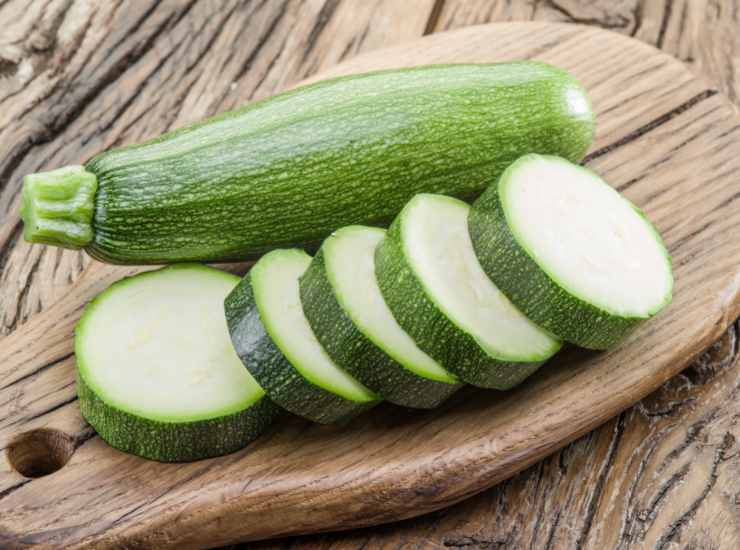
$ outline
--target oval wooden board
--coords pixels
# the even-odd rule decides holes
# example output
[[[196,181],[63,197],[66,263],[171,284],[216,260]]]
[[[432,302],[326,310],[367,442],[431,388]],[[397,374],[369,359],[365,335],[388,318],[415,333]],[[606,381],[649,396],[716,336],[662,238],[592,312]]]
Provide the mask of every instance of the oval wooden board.
[[[646,210],[661,230],[673,256],[676,279],[674,303],[659,317],[645,326],[617,351],[598,354],[569,349],[521,387],[508,393],[465,389],[437,411],[419,412],[383,405],[345,427],[325,427],[287,417],[246,450],[220,458],[177,466],[150,462],[112,450],[82,421],[75,399],[72,329],[85,302],[117,278],[136,270],[93,263],[68,295],[1,341],[0,448],[19,434],[41,427],[59,429],[72,436],[76,449],[66,467],[46,477],[26,479],[11,468],[4,452],[0,469],[0,543],[3,547],[38,543],[56,547],[192,547],[381,523],[421,514],[457,502],[517,472],[613,416],[660,385],[721,334],[740,311],[740,200],[740,124],[730,104],[673,58],[639,42],[605,31],[561,24],[492,24],[434,35],[411,44],[362,56],[336,67],[322,77],[381,68],[440,62],[489,62],[525,58],[537,58],[572,71],[589,90],[598,119],[597,139],[586,163]]]

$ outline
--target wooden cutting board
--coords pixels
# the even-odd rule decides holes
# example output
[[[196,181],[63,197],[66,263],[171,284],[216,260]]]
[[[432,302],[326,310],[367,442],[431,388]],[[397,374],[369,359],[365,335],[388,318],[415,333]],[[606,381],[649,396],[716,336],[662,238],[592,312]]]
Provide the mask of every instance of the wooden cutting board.
[[[161,464],[126,455],[107,446],[81,418],[75,396],[73,328],[84,304],[113,281],[137,269],[93,263],[66,296],[0,341],[0,546],[185,548],[382,523],[421,514],[456,502],[514,474],[601,423],[658,387],[713,341],[740,312],[740,121],[729,102],[675,59],[641,43],[607,31],[563,24],[503,23],[437,34],[409,44],[364,55],[338,66],[317,78],[374,69],[442,62],[490,62],[535,57],[573,72],[589,91],[598,120],[597,138],[585,162],[647,211],[664,236],[673,257],[676,281],[674,302],[664,313],[644,326],[618,350],[604,354],[567,349],[518,389],[505,393],[466,388],[436,411],[419,412],[384,404],[344,427],[319,426],[288,416],[245,450],[227,456],[188,464]]]

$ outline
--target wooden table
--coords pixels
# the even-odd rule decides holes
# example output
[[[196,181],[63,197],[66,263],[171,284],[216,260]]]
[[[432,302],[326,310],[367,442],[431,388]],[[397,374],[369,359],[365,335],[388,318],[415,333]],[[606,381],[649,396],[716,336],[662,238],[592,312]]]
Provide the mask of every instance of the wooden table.
[[[486,22],[537,19],[596,25],[633,36],[679,57],[736,103],[740,102],[740,0],[642,0],[609,1],[425,0],[193,1],[183,0],[0,0],[0,279],[0,338],[63,296],[91,260],[80,253],[18,245],[22,230],[16,219],[21,175],[73,161],[65,143],[90,155],[103,148],[139,140],[272,93],[352,55],[443,30]],[[515,548],[740,548],[740,366],[737,321],[723,337],[687,370],[646,399],[563,450],[504,483],[452,508],[397,524],[349,532],[262,543],[249,548],[297,547],[316,548],[390,547]]]

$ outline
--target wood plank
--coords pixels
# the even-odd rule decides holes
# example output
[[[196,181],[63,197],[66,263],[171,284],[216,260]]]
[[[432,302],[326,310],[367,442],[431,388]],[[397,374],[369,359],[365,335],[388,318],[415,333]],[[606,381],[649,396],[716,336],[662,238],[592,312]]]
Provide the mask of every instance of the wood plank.
[[[733,152],[740,141],[740,126],[730,103],[670,57],[615,34],[571,26],[510,24],[432,36],[419,43],[349,61],[340,71],[439,61],[490,61],[531,56],[571,69],[585,84],[603,121],[589,163],[646,209],[664,234],[676,264],[676,296],[672,306],[619,350],[604,354],[566,352],[521,388],[505,394],[466,390],[439,410],[420,413],[384,406],[347,427],[315,427],[297,420],[282,423],[243,452],[186,465],[155,464],[111,450],[83,426],[74,402],[63,402],[63,391],[71,373],[69,331],[83,301],[105,284],[103,266],[87,269],[74,295],[58,301],[2,341],[8,353],[1,377],[13,384],[2,393],[4,425],[0,426],[0,448],[22,428],[62,426],[75,450],[68,464],[52,475],[28,481],[4,464],[0,464],[0,532],[8,539],[73,547],[84,544],[185,547],[390,521],[449,505],[509,476],[608,419],[679,371],[690,357],[712,342],[738,314],[740,244],[724,237],[740,227],[740,212],[732,205],[740,194],[735,176],[740,160]],[[39,355],[29,343],[43,335],[56,344]],[[599,500],[604,484],[595,484],[588,497],[587,511]],[[722,448],[731,456],[735,442]]]

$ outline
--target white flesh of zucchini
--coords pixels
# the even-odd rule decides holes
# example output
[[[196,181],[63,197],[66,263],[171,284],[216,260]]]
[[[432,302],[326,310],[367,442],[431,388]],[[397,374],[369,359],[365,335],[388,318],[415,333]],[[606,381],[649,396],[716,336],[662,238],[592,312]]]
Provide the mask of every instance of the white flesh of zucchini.
[[[133,415],[164,422],[186,422],[215,418],[243,410],[263,396],[264,392],[244,367],[232,346],[223,312],[223,300],[239,281],[236,276],[203,266],[183,265],[141,275],[115,284],[91,303],[77,329],[76,349],[79,368],[86,383],[105,402]]]

